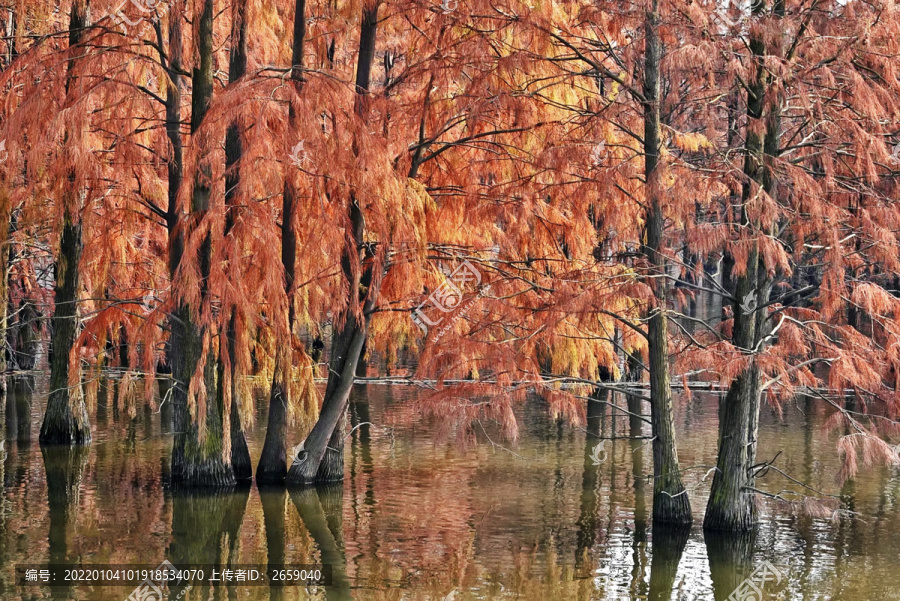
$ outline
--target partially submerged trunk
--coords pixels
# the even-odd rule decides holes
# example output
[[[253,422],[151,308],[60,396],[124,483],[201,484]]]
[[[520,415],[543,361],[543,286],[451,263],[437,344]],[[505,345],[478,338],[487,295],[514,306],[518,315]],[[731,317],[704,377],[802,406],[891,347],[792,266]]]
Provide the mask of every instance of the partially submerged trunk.
[[[242,482],[248,482],[252,480],[252,464],[247,443],[235,390],[233,388],[232,393],[230,419],[231,461],[235,479]]]
[[[758,523],[757,501],[754,491],[761,387],[760,372],[755,357],[764,350],[768,324],[766,307],[773,281],[767,272],[757,243],[748,254],[746,269],[739,273],[726,273],[734,314],[732,344],[751,358],[747,368],[737,375],[719,406],[719,434],[717,463],[704,522],[704,530],[751,531]],[[748,213],[748,205],[759,187],[769,194],[774,194],[775,184],[770,162],[778,152],[780,133],[780,101],[772,102],[769,114],[765,115],[767,89],[770,82],[764,59],[771,49],[767,49],[766,40],[757,28],[751,28],[750,49],[754,56],[756,72],[747,89],[747,119],[744,166],[745,183],[742,192],[741,227],[762,235],[768,235]],[[776,0],[773,11],[776,16],[783,15],[784,7],[781,0]],[[766,118],[764,135],[755,125]],[[765,7],[762,2],[754,6],[754,14],[761,12]],[[726,256],[725,265],[734,266],[734,257]]]
[[[274,373],[270,391],[269,413],[264,445],[257,468],[257,483],[271,484],[283,482],[287,474],[287,446],[286,435],[291,373],[290,364],[291,358],[289,349],[278,349]],[[296,236],[294,228],[297,195],[291,176],[286,176],[283,189],[282,233],[282,263],[285,274],[285,289],[288,299],[288,325],[290,340],[293,345],[295,312],[293,298],[296,269]],[[302,91],[303,81],[302,69],[304,40],[306,31],[305,20],[305,0],[296,0],[295,8],[291,80],[297,94]],[[289,110],[289,120],[293,125],[298,117],[292,104]]]
[[[316,476],[316,481],[325,483],[342,481],[344,476],[344,454],[347,414],[346,410],[340,417],[327,444],[325,453],[319,466]]]
[[[342,326],[335,329],[329,361],[329,378],[319,418],[304,442],[302,450],[293,459],[286,480],[289,485],[299,485],[343,480],[343,437],[342,428],[349,401],[349,396],[366,341],[370,317],[376,303],[381,281],[380,267],[377,260],[371,259],[365,267],[366,259],[363,242],[365,222],[362,210],[355,197],[351,196],[350,202],[348,238],[354,246],[346,248],[342,260],[342,271],[349,284],[350,297]],[[366,113],[366,95],[369,89],[377,28],[377,3],[363,5],[363,10],[357,68],[355,113],[362,119]]]
[[[80,285],[79,267],[82,251],[82,229],[79,212],[83,194],[77,188],[75,172],[69,172],[62,202],[63,208],[59,250],[56,263],[56,278],[54,311],[52,319],[50,393],[39,439],[41,445],[85,445],[91,443],[90,424],[81,388],[80,374],[70,374],[70,367],[80,368],[79,359],[69,363],[78,331],[78,319],[77,304]],[[76,0],[71,7],[69,26],[69,49],[79,45],[89,22],[89,4],[84,0]],[[67,96],[73,93],[72,87],[77,83],[74,71],[78,63],[74,55],[68,59],[67,69],[66,92]],[[70,389],[70,381],[75,381],[75,385]]]
[[[189,487],[214,487],[234,485],[236,481],[231,465],[224,460],[224,409],[220,395],[212,394],[206,399],[205,423],[201,432],[200,415],[192,419],[188,405],[188,386],[201,359],[202,347],[201,331],[191,322],[189,310],[183,306],[176,312],[172,321],[172,335],[176,342],[172,348],[173,373],[175,381],[173,395],[175,438],[172,457],[172,478],[175,483]],[[215,363],[207,360],[203,375],[208,390],[215,391]]]
[[[9,206],[9,196],[6,188],[0,187],[0,207],[5,213],[5,220],[9,225],[5,230],[0,229],[0,345],[3,345],[0,349],[0,392],[6,391],[8,365],[6,346],[8,323],[9,289],[8,269],[10,264],[12,250],[7,249],[13,230],[12,210]],[[4,221],[0,218],[0,225]]]
[[[9,368],[5,346],[7,338],[8,324],[9,294],[9,268],[12,263],[14,256],[9,242],[16,228],[14,210],[10,203],[9,184],[4,175],[0,181],[0,209],[2,216],[0,223],[8,222],[8,227],[4,230],[0,229],[0,345],[4,345],[0,350],[0,391],[7,391],[6,373]],[[0,67],[0,73],[6,69],[17,56],[16,35],[16,9],[10,6],[5,26],[5,33],[7,52]]]
[[[73,216],[66,211],[62,231],[59,254],[56,264],[55,306],[52,321],[51,345],[53,349],[50,369],[50,392],[39,438],[41,445],[85,445],[91,442],[90,423],[81,388],[80,378],[70,389],[70,356],[77,336],[78,324],[77,305],[79,285],[79,263],[82,251],[81,224],[73,221]]]
[[[597,389],[594,393],[598,400],[589,399],[587,407],[587,430],[585,440],[582,477],[582,484],[579,516],[577,521],[578,531],[576,535],[575,568],[578,575],[585,575],[593,569],[594,563],[592,553],[597,537],[599,496],[597,488],[600,481],[600,464],[595,458],[601,455],[597,445],[604,445],[605,441],[601,440],[601,417],[606,407],[599,400],[605,401],[609,395],[609,389]]]
[[[249,450],[243,428],[237,388],[233,383],[230,402],[230,421],[231,463],[236,481],[247,482],[252,480],[252,465]],[[223,381],[225,376],[224,372],[226,368],[223,362],[217,362],[218,374],[217,381],[220,406],[225,405]],[[226,341],[228,345],[228,351],[234,361],[234,344],[233,328],[230,328]],[[232,370],[231,379],[234,380],[234,371],[232,362]]]
[[[287,397],[284,386],[277,380],[272,382],[265,441],[257,468],[256,478],[257,484],[271,484],[283,482],[287,472],[286,430],[287,426]]]
[[[7,405],[6,431],[7,451],[11,450],[10,446],[14,440],[18,449],[23,451],[31,445],[32,405],[35,386],[33,376],[14,377],[7,388],[8,399]],[[10,408],[14,409],[10,414]]]
[[[252,479],[252,466],[242,422],[240,404],[235,383],[237,354],[235,347],[236,342],[235,315],[229,317],[225,341],[231,372],[227,377],[231,380],[230,419],[231,461],[236,481],[248,481]],[[237,123],[232,123],[227,130],[225,144],[226,166],[225,189],[225,201],[227,209],[224,232],[226,237],[231,233],[239,210],[235,202],[238,186],[240,182],[240,163],[243,153],[243,148]],[[233,4],[231,43],[232,44],[229,63],[229,83],[235,83],[246,74],[247,60],[247,0],[239,0]],[[219,383],[220,394],[224,395],[224,364],[220,363],[220,374]]]
[[[329,360],[329,377],[324,400],[318,420],[304,442],[303,447],[298,456],[294,457],[287,476],[287,483],[291,485],[300,485],[341,480],[343,476],[343,461],[342,452],[329,451],[330,442],[334,441],[343,451],[343,435],[338,427],[343,421],[355,375],[357,364],[366,334],[367,326],[366,320],[360,323],[352,314],[333,340],[332,355]],[[325,462],[326,451],[329,456]]]
[[[649,264],[649,283],[654,294],[654,305],[650,308],[648,318],[648,346],[654,469],[653,522],[688,524],[692,521],[690,503],[682,481],[676,446],[671,388],[669,379],[666,264],[663,254],[664,219],[660,183],[659,160],[661,142],[660,101],[660,68],[662,49],[659,33],[658,0],[653,0],[645,18],[645,68],[643,90],[645,99],[644,114],[644,146],[647,199],[645,254]]]
[[[191,487],[210,487],[235,485],[236,480],[230,461],[230,431],[225,430],[226,411],[230,412],[231,406],[226,407],[221,395],[216,394],[217,362],[210,357],[203,357],[203,343],[204,329],[194,321],[193,308],[181,302],[172,319],[172,332],[171,359],[175,384],[173,398],[176,434],[172,457],[172,480],[178,484]],[[213,0],[205,0],[197,29],[198,66],[194,67],[191,128],[192,133],[197,131],[209,107],[213,89]],[[196,179],[191,199],[191,213],[198,220],[209,208],[210,197],[209,180],[209,167],[202,165]],[[212,237],[207,233],[198,251],[201,277],[201,304],[210,293],[205,284],[210,272]],[[206,362],[202,367],[202,376],[208,396],[203,404],[199,398],[194,399],[196,415],[191,416],[189,395],[190,385],[202,360]],[[200,414],[205,408],[205,416]]]

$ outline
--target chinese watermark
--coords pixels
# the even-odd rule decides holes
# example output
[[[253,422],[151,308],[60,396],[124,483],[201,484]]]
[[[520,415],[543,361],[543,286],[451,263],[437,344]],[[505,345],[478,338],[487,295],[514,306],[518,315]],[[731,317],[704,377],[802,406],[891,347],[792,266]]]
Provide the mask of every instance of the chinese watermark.
[[[0,142],[0,163],[5,162],[8,156],[8,152],[6,149],[6,139],[2,139]]]
[[[590,457],[592,461],[593,465],[598,466],[605,462],[607,458],[607,452],[605,449],[605,440],[601,440],[598,444],[593,447]]]
[[[446,275],[444,283],[414,310],[412,316],[413,322],[427,335],[429,328],[442,324],[449,313],[457,311],[455,315],[445,324],[435,337],[435,341],[441,338],[453,324],[463,317],[477,300],[485,295],[490,289],[489,284],[481,289],[473,300],[460,309],[465,289],[475,289],[481,284],[481,274],[470,261],[466,260],[454,270]],[[437,309],[436,319],[431,318],[425,313],[426,309]]]
[[[152,313],[153,309],[153,305],[156,300],[155,296],[153,292],[149,292],[143,297],[141,307],[143,312],[146,314]]]
[[[304,148],[304,140],[300,140],[292,149],[289,157],[293,165],[299,168],[303,166],[303,164],[309,160],[306,152]]]
[[[159,579],[155,580],[148,578],[136,587],[127,598],[126,601],[161,601],[163,598],[162,583],[167,580],[168,575],[175,572],[175,566],[166,559],[152,572],[159,575]],[[180,599],[186,592],[192,588],[192,584],[187,584],[175,599]]]
[[[900,141],[892,148],[892,152],[889,158],[890,162],[895,165],[900,165]]]
[[[590,156],[591,164],[595,167],[601,166],[606,156],[606,146],[605,141],[601,141],[594,147]]]
[[[780,583],[783,576],[773,565],[768,562],[763,562],[763,565],[753,572],[748,578],[741,582],[728,598],[729,601],[757,601],[762,598],[763,590],[769,581],[774,581],[776,585]]]
[[[753,313],[757,308],[757,296],[755,291],[751,291],[751,292],[744,296],[740,305],[741,311],[745,314]]]
[[[445,15],[453,12],[457,9],[458,5],[458,0],[441,0],[440,8]]]
[[[717,0],[717,7],[715,11],[716,18],[730,29],[741,25],[751,13],[751,4],[752,0]]]
[[[154,23],[158,21],[162,15],[166,13],[167,5],[163,4],[162,0],[123,0],[113,12],[107,14],[115,25],[119,26],[124,36],[131,32],[140,35],[148,23]],[[124,11],[128,4],[134,5],[139,11],[134,18],[129,18]],[[162,4],[162,11],[158,10]]]

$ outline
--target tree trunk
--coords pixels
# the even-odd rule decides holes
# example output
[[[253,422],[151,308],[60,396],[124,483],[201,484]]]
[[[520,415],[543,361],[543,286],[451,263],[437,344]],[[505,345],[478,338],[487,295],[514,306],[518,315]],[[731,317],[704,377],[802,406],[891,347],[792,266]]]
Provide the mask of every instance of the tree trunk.
[[[767,305],[773,280],[767,273],[757,244],[750,251],[745,272],[739,274],[727,273],[734,317],[732,343],[744,353],[753,357],[748,367],[734,379],[719,407],[719,426],[718,459],[704,522],[704,530],[751,531],[758,522],[757,499],[752,490],[755,483],[754,467],[756,456],[760,401],[760,372],[754,357],[763,351],[767,326]],[[757,186],[774,195],[775,182],[770,159],[777,155],[780,136],[780,101],[772,103],[772,108],[766,118],[764,139],[756,125],[764,118],[765,98],[769,77],[763,61],[767,53],[766,40],[756,28],[751,28],[750,47],[756,66],[756,72],[747,89],[747,120],[744,165],[743,170],[747,180],[743,186],[741,226],[760,235],[770,235],[774,232],[762,232],[758,222],[751,222],[747,208]],[[783,16],[784,8],[782,0],[776,0],[773,11],[776,16]],[[754,15],[764,11],[765,3],[754,4]],[[726,252],[726,265],[734,266],[734,258]],[[780,50],[780,44],[775,43],[775,51]]]
[[[282,349],[277,351],[276,364],[270,391],[269,411],[265,442],[257,469],[257,482],[270,484],[283,482],[287,474],[287,450],[286,433],[291,373],[290,364],[290,353]],[[282,263],[285,274],[285,289],[288,299],[288,334],[292,349],[294,339],[294,322],[295,314],[293,294],[296,271],[296,234],[294,228],[296,213],[296,193],[291,176],[286,176],[283,189],[282,233]],[[291,78],[297,95],[303,90],[303,48],[306,30],[305,21],[305,0],[296,0],[295,7]],[[289,122],[294,125],[298,117],[292,103],[289,112]]]
[[[366,113],[366,95],[370,88],[371,72],[374,59],[377,28],[377,20],[378,2],[374,2],[370,5],[364,4],[362,18],[356,78],[356,88],[355,111],[360,117],[364,117]],[[364,338],[354,375],[364,377],[368,371],[365,361],[366,341]],[[414,177],[417,167],[414,160],[410,177]]]
[[[91,441],[90,424],[79,382],[70,390],[70,357],[77,335],[78,322],[77,303],[79,284],[79,263],[82,251],[81,224],[73,222],[73,216],[66,210],[63,226],[59,254],[56,265],[55,303],[51,341],[53,351],[51,363],[50,392],[39,439],[41,445],[88,445]]]
[[[258,484],[271,484],[283,482],[287,472],[286,430],[287,424],[287,398],[284,387],[276,376],[272,384],[265,441],[257,468],[256,480]],[[276,374],[280,368],[276,367]]]
[[[12,247],[7,248],[15,229],[14,210],[10,204],[9,189],[6,172],[4,172],[0,185],[0,213],[2,217],[0,224],[6,222],[8,226],[5,231],[0,230],[0,391],[5,392],[7,388],[7,371],[9,367],[6,349],[6,343],[8,330],[9,302],[9,270],[13,257]],[[16,11],[14,7],[9,7],[5,28],[5,36],[7,49],[0,72],[4,71],[17,56],[16,35]]]
[[[655,306],[650,308],[648,318],[648,345],[654,468],[653,521],[676,524],[689,524],[692,520],[690,504],[682,482],[676,447],[672,401],[668,364],[668,344],[666,263],[662,253],[664,225],[660,184],[659,164],[661,119],[660,114],[660,67],[662,47],[659,37],[658,0],[653,0],[645,18],[645,67],[643,87],[645,100],[644,115],[644,144],[647,202],[645,254],[649,263],[649,282],[654,294]]]
[[[605,407],[601,402],[596,402],[593,398],[588,400],[587,411],[587,430],[585,440],[579,517],[577,521],[578,531],[576,535],[575,567],[577,574],[585,574],[590,572],[593,568],[592,550],[597,538],[597,510],[599,503],[597,487],[600,480],[599,473],[600,466],[594,462],[594,450],[597,444],[601,444],[600,435],[600,417]],[[594,394],[599,400],[606,401],[609,395],[609,389],[596,389]]]
[[[347,415],[348,411],[346,407],[344,412],[340,417],[330,439],[316,475],[316,481],[321,483],[338,482],[343,480],[344,474],[344,442],[345,438]]]
[[[5,426],[4,430],[5,438],[5,444],[9,445],[18,438],[18,421],[16,401],[16,394],[11,390],[5,387],[0,393],[5,409]]]
[[[287,483],[291,485],[300,485],[339,479],[343,478],[343,471],[341,466],[340,478],[335,478],[335,457],[329,458],[329,462],[323,467],[323,458],[339,424],[344,417],[348,404],[350,391],[352,387],[357,364],[365,337],[366,323],[359,324],[354,316],[350,315],[340,333],[335,336],[332,346],[332,355],[329,361],[329,379],[323,403],[318,420],[304,442],[304,447],[299,456],[294,459],[287,476]],[[321,477],[328,480],[320,480],[320,467],[322,467]]]
[[[36,364],[41,345],[40,326],[41,314],[32,299],[21,290],[17,290],[22,303],[17,307],[8,304],[6,339],[9,353],[6,357],[9,369],[27,371],[33,370]],[[18,221],[17,212],[13,211],[10,215],[8,231],[10,232],[8,239],[12,239],[12,233],[18,230]],[[12,266],[17,259],[14,247],[10,244],[7,257],[8,265]],[[7,300],[12,296],[11,286],[22,286],[10,278],[7,273]]]
[[[236,319],[232,308],[225,340],[231,373],[227,375],[231,381],[230,417],[231,461],[236,480],[241,481],[248,481],[252,479],[252,466],[245,434],[243,430],[240,406],[234,381],[236,374],[236,334],[235,327]],[[232,123],[227,130],[225,144],[226,166],[225,189],[225,201],[227,209],[224,232],[225,237],[231,233],[239,210],[235,203],[237,188],[240,182],[240,161],[244,152],[237,123]],[[233,4],[231,42],[232,46],[229,63],[229,83],[233,84],[246,74],[247,58],[247,0],[241,0]],[[218,383],[221,393],[224,397],[224,365],[220,363],[220,369],[222,373]]]
[[[335,331],[329,363],[329,378],[319,418],[304,442],[302,456],[293,458],[286,480],[289,485],[300,485],[318,482],[332,482],[343,478],[343,437],[338,426],[343,422],[349,401],[349,396],[367,335],[369,320],[377,299],[381,281],[380,267],[374,259],[365,269],[365,274],[360,275],[366,251],[363,244],[365,223],[362,210],[355,197],[351,196],[350,202],[348,238],[354,245],[345,249],[342,259],[342,271],[349,284],[349,301],[343,326]],[[362,118],[366,111],[365,95],[369,89],[372,63],[375,51],[378,3],[365,3],[363,9],[357,69],[355,113]],[[322,464],[330,443],[333,439],[340,450],[329,451],[328,461]],[[354,152],[358,152],[358,145],[354,139]],[[360,269],[354,269],[354,263],[359,263]]]
[[[183,306],[175,314],[172,327],[172,335],[178,344],[173,344],[171,357],[174,369],[173,403],[175,416],[175,439],[172,458],[172,477],[174,482],[185,486],[208,487],[229,486],[235,484],[235,477],[232,468],[223,458],[224,444],[224,431],[222,399],[219,395],[211,394],[206,403],[205,427],[202,433],[199,422],[200,416],[192,420],[188,406],[188,385],[201,358],[202,342],[200,330],[191,321],[189,310]],[[215,362],[207,360],[203,376],[208,390],[215,391]]]
[[[361,351],[356,370],[356,376],[363,378],[367,376],[368,372],[368,366],[366,357],[367,351],[367,345],[368,344],[364,343]]]
[[[181,135],[181,116],[182,54],[182,19],[184,11],[184,0],[171,0],[172,4],[168,35],[168,60],[166,64],[169,80],[165,104],[166,114],[166,129],[167,137],[172,149],[168,162],[168,201],[166,220],[169,242],[168,252],[170,277],[173,277],[180,263],[183,252],[183,235],[178,229],[180,218],[177,203],[177,199],[183,179],[183,145]]]
[[[31,420],[33,400],[33,392],[35,388],[34,380],[32,376],[22,376],[14,379],[12,384],[11,389],[16,398],[15,403],[16,407],[17,425],[17,438],[16,436],[17,447],[21,450],[27,449],[31,445],[32,439],[32,420]]]
[[[231,409],[216,392],[217,362],[210,357],[206,357],[202,376],[209,395],[205,403],[205,416],[198,415],[194,418],[190,415],[188,393],[190,384],[203,356],[203,329],[193,321],[192,308],[182,302],[175,313],[172,328],[171,356],[175,383],[173,398],[176,432],[172,458],[172,479],[182,486],[209,487],[235,485],[235,476],[226,449],[230,450],[230,430],[226,433],[224,426],[226,414]],[[197,131],[209,107],[213,89],[213,0],[205,0],[197,29],[196,45],[200,63],[194,68],[192,79],[193,85],[191,127],[192,134]],[[209,182],[209,167],[201,163],[191,198],[191,212],[198,220],[209,208],[210,195]],[[198,252],[201,277],[201,304],[211,292],[205,287],[210,271],[211,249],[211,235],[207,233]],[[195,401],[198,414],[202,408],[201,403]]]
[[[17,15],[15,7],[7,7],[7,19],[4,25],[7,51],[4,57],[4,68],[8,67],[18,56],[17,40],[16,36],[17,26]]]
[[[248,447],[242,425],[241,415],[236,388],[232,383],[230,405],[230,429],[231,451],[231,463],[236,481],[246,482],[252,480],[252,465]],[[223,381],[225,366],[223,362],[216,362],[219,372],[217,380],[218,387],[217,392],[223,405],[225,401]],[[229,334],[226,338],[231,359],[235,359],[233,325],[229,330]],[[234,380],[233,362],[231,379]]]
[[[231,451],[231,462],[236,481],[248,482],[252,480],[252,464],[248,446],[243,428],[239,405],[236,395],[234,387],[232,393],[230,421]]]
[[[79,288],[79,264],[82,252],[82,233],[79,213],[81,194],[75,187],[75,174],[71,171],[68,175],[68,185],[62,198],[63,214],[59,253],[56,264],[55,306],[52,320],[50,393],[39,440],[42,445],[85,445],[91,442],[90,425],[78,374],[70,374],[70,358],[77,335],[78,326],[77,307]],[[77,0],[71,6],[69,26],[69,49],[80,43],[89,21],[89,1]],[[74,94],[76,58],[72,55],[67,65],[66,95]],[[78,381],[73,389],[69,389],[71,379]],[[75,361],[76,370],[80,367],[80,362]]]

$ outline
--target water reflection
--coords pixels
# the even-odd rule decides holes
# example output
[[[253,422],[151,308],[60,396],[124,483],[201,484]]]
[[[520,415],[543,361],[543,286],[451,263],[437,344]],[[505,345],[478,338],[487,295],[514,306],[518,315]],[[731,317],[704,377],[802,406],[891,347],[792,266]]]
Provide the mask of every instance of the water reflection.
[[[301,518],[303,523],[313,540],[320,554],[322,564],[332,566],[332,586],[326,588],[328,601],[343,601],[352,599],[343,544],[342,504],[343,500],[343,484],[331,484],[313,489],[291,489],[290,494],[291,500]]]
[[[11,451],[13,441],[18,449],[27,449],[32,440],[31,423],[31,415],[32,409],[31,402],[35,385],[33,377],[23,376],[8,379],[4,402],[5,410],[5,422],[6,450]]]
[[[830,410],[806,398],[786,407],[784,420],[766,410],[759,428],[760,454],[769,457],[782,450],[782,468],[819,489],[835,495],[864,518],[800,511],[782,504],[765,503],[757,539],[650,528],[649,510],[650,458],[647,425],[638,417],[648,409],[640,399],[597,394],[604,402],[589,405],[584,429],[549,420],[544,402],[533,398],[517,409],[521,422],[519,441],[503,441],[495,424],[486,423],[480,446],[458,444],[455,431],[442,439],[442,424],[417,412],[418,390],[370,385],[353,389],[344,485],[314,490],[244,489],[193,494],[167,488],[171,448],[171,419],[166,402],[150,411],[137,399],[132,412],[116,378],[98,385],[95,443],[87,451],[45,452],[29,442],[46,398],[46,381],[13,380],[1,405],[6,456],[0,465],[0,599],[30,599],[49,595],[48,588],[16,588],[11,575],[16,562],[159,563],[166,557],[173,563],[333,564],[334,587],[312,592],[317,599],[382,599],[542,599],[727,599],[744,579],[766,561],[784,569],[784,581],[766,593],[787,600],[818,598],[845,600],[900,598],[895,576],[900,564],[899,470],[868,471],[843,488],[833,482],[840,462],[824,429]],[[695,393],[693,400],[675,403],[683,466],[707,466],[716,453],[716,398]],[[305,590],[233,586],[190,590],[184,599],[307,599]],[[129,590],[77,588],[52,594],[79,599],[125,599]],[[707,488],[701,468],[684,476],[695,507],[704,507]],[[248,432],[247,439],[254,465],[265,435],[261,427]],[[785,480],[762,480],[760,486],[780,491]]]
[[[678,570],[690,533],[690,528],[653,523],[652,529],[652,558],[650,567],[649,596],[649,601],[666,601],[671,599]]]
[[[708,531],[704,533],[711,577],[713,585],[715,601],[722,601],[727,599],[752,572],[753,547],[757,537],[757,532],[744,533]]]
[[[233,489],[194,491],[175,490],[172,494],[172,535],[166,558],[177,567],[195,565],[233,565],[239,562],[240,533],[249,496],[249,487],[238,487]],[[208,598],[211,585],[207,582],[191,589],[189,598]],[[170,598],[178,598],[183,589],[175,585],[170,591]],[[228,587],[228,598],[235,598],[236,590],[233,585]],[[161,562],[163,558],[153,558],[148,563]]]
[[[259,494],[264,517],[267,559],[269,565],[285,564],[285,510],[286,492],[284,487],[259,487]],[[272,587],[269,591],[269,600],[274,601],[281,601],[284,597],[284,587]]]
[[[647,479],[644,469],[644,454],[647,443],[643,436],[643,409],[641,399],[636,395],[627,395],[628,419],[629,429],[628,433],[631,458],[631,472],[633,487],[634,510],[633,517],[634,525],[632,547],[632,578],[630,590],[633,597],[645,597],[648,591],[645,575],[648,560],[647,553],[648,500],[646,495]],[[654,563],[656,560],[656,537],[657,531],[654,527]],[[654,575],[651,571],[651,588]]]
[[[605,443],[601,436],[602,422],[606,412],[606,405],[601,403],[608,398],[609,390],[601,390],[596,393],[598,401],[592,399],[588,401],[582,477],[577,539],[575,555],[575,570],[583,577],[587,577],[594,566],[593,550],[596,542],[598,525],[599,489],[601,460],[607,456],[606,450],[599,450]]]
[[[72,550],[75,526],[79,508],[79,498],[83,485],[83,477],[87,463],[88,451],[85,447],[71,447],[56,446],[40,448],[46,475],[49,518],[48,546],[49,550],[48,563],[58,565],[78,565],[78,556]],[[52,587],[52,598],[67,599],[72,598],[72,587]]]

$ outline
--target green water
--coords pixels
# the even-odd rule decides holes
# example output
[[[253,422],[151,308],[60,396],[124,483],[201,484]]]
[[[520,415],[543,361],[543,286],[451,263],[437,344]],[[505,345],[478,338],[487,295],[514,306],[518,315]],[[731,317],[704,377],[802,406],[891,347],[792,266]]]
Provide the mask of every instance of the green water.
[[[900,600],[900,470],[874,467],[842,487],[835,480],[840,464],[834,445],[837,434],[824,432],[830,409],[803,398],[784,408],[783,419],[766,407],[762,418],[759,453],[761,461],[780,453],[776,466],[814,488],[839,497],[845,512],[834,513],[835,504],[789,504],[768,499],[762,506],[763,522],[754,537],[705,537],[699,526],[711,478],[703,479],[715,461],[717,398],[700,394],[675,401],[680,454],[697,524],[689,533],[658,531],[650,523],[650,451],[644,430],[608,410],[596,425],[608,439],[601,454],[592,453],[597,442],[584,428],[550,421],[542,401],[535,399],[518,408],[520,439],[506,442],[492,423],[466,437],[419,412],[420,391],[413,387],[358,385],[353,392],[353,422],[372,422],[355,430],[346,444],[344,485],[304,491],[246,489],[214,494],[175,494],[166,484],[172,438],[170,409],[154,412],[137,401],[133,419],[126,402],[104,383],[92,413],[95,441],[85,453],[42,453],[36,441],[47,385],[40,380],[14,385],[0,410],[5,429],[5,457],[0,465],[0,599],[126,599],[134,587],[17,587],[14,577],[15,564],[56,563],[89,564],[236,563],[331,564],[335,585],[316,588],[196,587],[180,594],[182,599],[586,599],[728,599],[745,577],[768,561],[782,577],[764,584],[762,599],[821,600]],[[259,402],[255,428],[247,433],[254,465],[261,449],[266,406]],[[799,486],[771,471],[759,487],[773,493]]]

